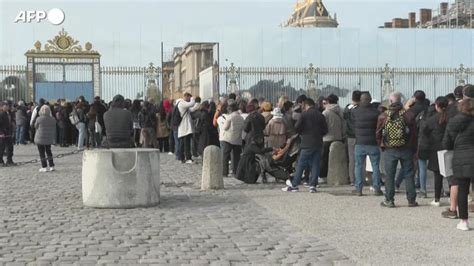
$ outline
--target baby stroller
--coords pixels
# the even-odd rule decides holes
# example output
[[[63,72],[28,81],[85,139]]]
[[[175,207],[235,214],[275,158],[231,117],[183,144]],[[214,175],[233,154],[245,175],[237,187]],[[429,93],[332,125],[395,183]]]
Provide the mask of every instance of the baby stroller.
[[[256,154],[256,159],[260,168],[260,173],[265,183],[266,180],[266,173],[268,173],[276,179],[277,181],[280,180],[284,181],[290,178],[290,175],[295,171],[293,166],[297,158],[301,141],[299,135],[294,135],[288,140],[284,150],[286,149],[282,157],[275,161],[272,158],[272,153]]]

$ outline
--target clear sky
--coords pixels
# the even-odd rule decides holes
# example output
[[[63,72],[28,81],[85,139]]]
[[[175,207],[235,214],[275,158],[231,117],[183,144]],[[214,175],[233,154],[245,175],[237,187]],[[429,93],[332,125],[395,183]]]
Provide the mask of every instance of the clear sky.
[[[434,42],[445,41],[448,47],[442,52],[448,61],[434,59],[426,65],[459,64],[457,58],[467,58],[467,65],[472,62],[473,35],[471,31],[465,30],[454,33],[439,31],[435,33],[429,32],[407,31],[403,33],[394,30],[383,32],[376,28],[395,17],[406,18],[408,13],[423,8],[437,9],[440,0],[399,0],[395,1],[377,0],[368,1],[346,0],[329,0],[323,1],[331,14],[337,13],[340,29],[330,31],[320,30],[282,29],[278,25],[286,20],[293,10],[294,0],[246,0],[240,1],[224,0],[204,1],[198,0],[146,1],[34,1],[0,0],[0,64],[24,64],[25,60],[24,53],[33,47],[34,41],[39,40],[43,43],[54,36],[62,27],[83,44],[87,41],[92,42],[95,49],[102,53],[102,65],[145,65],[151,61],[160,63],[160,41],[165,43],[165,52],[190,41],[221,41],[221,56],[240,64],[253,65],[284,65],[299,66],[314,61],[329,62],[325,65],[379,65],[388,60],[403,65],[398,57],[404,55],[405,38],[414,44],[408,46],[415,56],[422,58],[432,57],[439,50]],[[66,13],[66,19],[62,26],[53,26],[47,22],[27,24],[16,24],[12,22],[20,10],[48,10],[54,7],[61,8]],[[424,48],[416,48],[420,40],[431,47],[427,54],[422,56]],[[386,58],[383,51],[388,49],[381,46],[385,41],[395,51]],[[464,43],[460,49],[456,44],[457,38],[465,38]],[[335,54],[339,59],[324,58],[325,54]],[[315,47],[319,52],[313,55],[306,50]],[[375,48],[381,51],[373,55],[367,53]],[[424,65],[417,62],[410,62],[405,65]],[[358,50],[351,56],[350,50]],[[373,59],[364,60],[368,56],[373,56]],[[312,46],[308,47],[307,40]]]

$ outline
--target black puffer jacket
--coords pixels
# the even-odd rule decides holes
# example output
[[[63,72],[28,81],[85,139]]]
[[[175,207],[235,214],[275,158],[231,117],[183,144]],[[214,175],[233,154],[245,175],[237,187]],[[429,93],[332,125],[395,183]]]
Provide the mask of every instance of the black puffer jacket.
[[[359,106],[358,108],[352,109],[351,114],[352,119],[354,124],[354,129],[356,140],[356,145],[368,145],[377,146],[376,135],[377,123],[379,114],[378,110],[369,105],[370,106]]]
[[[474,176],[474,115],[469,115],[464,113],[460,113],[451,119],[448,123],[445,135],[443,141],[444,148],[448,150],[454,150],[453,161],[453,173],[455,178],[473,178]]]
[[[446,128],[446,123],[439,124],[439,120],[441,114],[437,113],[426,120],[423,124],[420,130],[420,139],[423,138],[428,141],[419,142],[419,152],[423,150],[427,151],[429,163],[428,164],[428,169],[435,172],[439,172],[439,168],[437,152],[444,149],[442,143]],[[422,143],[426,143],[427,147],[423,147]],[[427,159],[425,158],[419,158],[422,159]]]

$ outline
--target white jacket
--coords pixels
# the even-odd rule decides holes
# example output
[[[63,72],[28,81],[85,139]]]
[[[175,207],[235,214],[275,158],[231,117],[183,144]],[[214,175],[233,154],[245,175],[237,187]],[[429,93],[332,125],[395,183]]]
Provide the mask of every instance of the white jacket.
[[[242,134],[244,126],[244,120],[240,114],[236,111],[227,116],[223,126],[223,132],[221,141],[224,141],[233,145],[242,145]]]
[[[190,135],[194,133],[194,127],[192,121],[191,113],[200,108],[200,104],[196,104],[192,98],[190,102],[187,102],[182,99],[179,99],[177,105],[178,103],[178,109],[182,118],[182,120],[178,128],[178,138],[181,138]]]

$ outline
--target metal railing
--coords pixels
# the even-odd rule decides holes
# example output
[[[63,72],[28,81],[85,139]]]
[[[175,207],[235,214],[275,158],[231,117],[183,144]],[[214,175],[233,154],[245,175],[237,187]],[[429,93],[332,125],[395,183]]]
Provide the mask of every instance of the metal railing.
[[[400,91],[407,99],[417,90],[424,90],[428,98],[433,100],[438,96],[445,95],[452,92],[456,86],[474,82],[474,73],[472,69],[466,68],[462,65],[458,68],[391,68],[387,65],[379,68],[318,68],[311,65],[307,68],[278,68],[256,67],[236,67],[232,64],[228,67],[220,68],[220,86],[219,90],[221,95],[227,95],[232,92],[239,94],[245,98],[263,98],[275,103],[281,95],[285,95],[294,100],[298,95],[303,94],[309,95],[314,98],[335,94],[339,96],[341,106],[351,102],[351,95],[353,90],[370,91],[373,98],[383,102],[391,91]]]
[[[377,68],[320,68],[310,65],[306,68],[300,67],[237,67],[232,64],[228,67],[221,67],[219,71],[219,95],[227,95],[232,92],[239,94],[245,98],[262,98],[275,102],[280,96],[284,95],[293,100],[300,94],[306,94],[316,99],[320,96],[326,96],[332,93],[339,96],[341,105],[349,103],[351,98],[351,92],[355,90],[370,91],[373,98],[381,101],[386,98],[388,93],[392,91],[399,91],[407,98],[411,96],[415,90],[424,90],[429,98],[433,100],[438,96],[450,93],[458,85],[474,82],[474,71],[462,65],[458,68],[392,68],[387,65]],[[101,81],[100,91],[102,99],[109,101],[117,94],[122,94],[126,99],[145,98],[151,80],[156,81],[157,93],[161,95],[161,69],[151,65],[147,67],[101,67],[100,75]],[[0,66],[0,100],[11,100],[16,101],[27,97],[26,66]]]
[[[26,66],[14,65],[6,65],[4,66],[0,66],[0,100],[9,100],[16,101],[27,98],[27,91]]]

